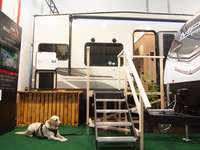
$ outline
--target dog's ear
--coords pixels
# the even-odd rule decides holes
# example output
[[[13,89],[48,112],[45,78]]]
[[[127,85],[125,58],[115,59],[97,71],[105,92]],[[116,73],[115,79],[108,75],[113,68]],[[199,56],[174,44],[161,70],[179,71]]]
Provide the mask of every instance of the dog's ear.
[[[50,124],[48,125],[53,125],[53,123],[52,119],[50,119],[46,122]]]

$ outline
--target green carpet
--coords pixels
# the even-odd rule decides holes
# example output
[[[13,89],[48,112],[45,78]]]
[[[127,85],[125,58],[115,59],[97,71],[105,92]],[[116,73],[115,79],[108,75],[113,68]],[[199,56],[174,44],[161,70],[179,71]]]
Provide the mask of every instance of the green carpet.
[[[81,135],[65,136],[68,140],[68,141],[64,143],[56,141],[52,141],[47,139],[38,139],[35,137],[29,138],[31,137],[27,137],[24,135],[14,135],[14,133],[18,131],[22,131],[26,130],[27,127],[16,127],[14,130],[1,136],[0,137],[0,150],[56,150],[95,150],[95,143],[94,128],[90,128],[90,135],[86,135],[86,131]],[[184,135],[174,134],[145,134],[144,137],[144,149],[147,150],[199,150],[200,148],[200,134],[190,134],[189,136],[192,141],[190,142],[186,142],[181,139],[185,136]],[[127,150],[132,149],[133,145],[132,143],[99,143],[98,146],[103,147],[110,147],[108,148],[99,148],[101,149],[108,150],[106,149],[113,150]],[[81,125],[77,127],[67,126],[61,126],[58,131],[62,134],[77,132],[77,131],[81,130],[84,125],[84,124]],[[139,140],[136,145],[137,145],[137,149],[139,149]],[[120,147],[118,148],[111,148],[113,147]]]

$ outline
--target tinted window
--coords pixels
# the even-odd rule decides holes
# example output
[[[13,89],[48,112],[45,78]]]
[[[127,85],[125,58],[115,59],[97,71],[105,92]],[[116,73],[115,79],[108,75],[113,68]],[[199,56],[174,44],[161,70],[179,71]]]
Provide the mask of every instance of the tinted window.
[[[90,48],[90,66],[118,66],[118,60],[117,55],[123,50],[123,46],[122,44],[114,43],[87,43],[85,49],[85,65],[87,65],[87,61],[86,56],[87,56],[86,51],[86,47],[89,46]],[[123,63],[121,60],[121,65],[122,67]]]
[[[174,38],[174,34],[164,34],[163,37],[163,45],[164,49],[163,47],[164,53],[165,58],[166,58],[172,43]]]
[[[68,58],[68,45],[64,44],[40,44],[39,47],[38,51],[41,52],[56,52],[56,56],[58,59],[59,60],[67,60]]]
[[[164,53],[163,51],[165,58],[163,60],[163,64],[165,68],[165,64],[168,53],[170,49],[172,43],[174,39],[174,34],[164,34],[163,37],[163,49]]]

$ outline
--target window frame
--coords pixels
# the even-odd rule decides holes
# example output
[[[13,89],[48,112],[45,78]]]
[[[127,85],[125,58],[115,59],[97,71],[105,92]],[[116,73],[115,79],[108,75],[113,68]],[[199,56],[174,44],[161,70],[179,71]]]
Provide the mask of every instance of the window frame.
[[[84,56],[85,54],[84,59],[84,64],[87,65],[87,47],[90,46],[95,46],[102,45],[103,49],[102,55],[103,59],[102,65],[91,64],[91,60],[90,63],[90,66],[103,67],[117,67],[118,65],[118,60],[116,55],[117,63],[114,65],[107,65],[109,64],[105,63],[106,59],[106,45],[111,45],[115,46],[113,45],[118,45],[122,47],[122,51],[123,49],[123,44],[119,43],[95,43],[89,42],[85,44],[85,49]],[[122,60],[120,66],[123,66],[123,62]],[[91,59],[91,57],[89,58]],[[91,53],[90,54],[91,56]]]
[[[38,52],[55,52],[56,54],[56,58],[58,58],[58,61],[66,61],[70,59],[69,56],[69,45],[67,44],[53,43],[40,43],[38,46]],[[59,46],[64,45],[62,46],[66,45],[67,47],[67,51],[64,53],[68,53],[68,55],[66,59],[59,59],[58,52],[57,53],[54,47],[54,51],[40,51],[40,45],[43,45],[41,44],[46,45],[61,45]]]

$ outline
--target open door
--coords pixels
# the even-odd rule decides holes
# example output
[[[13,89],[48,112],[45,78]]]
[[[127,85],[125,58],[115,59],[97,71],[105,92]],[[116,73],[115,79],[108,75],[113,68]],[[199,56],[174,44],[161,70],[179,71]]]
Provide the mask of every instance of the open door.
[[[134,35],[134,55],[147,56],[155,56],[156,54],[156,42],[155,44],[156,38],[156,33],[153,31],[135,31],[133,37]],[[137,71],[140,76],[143,75],[151,75],[148,82],[152,82],[156,83],[157,81],[156,64],[156,60],[154,59],[135,58],[134,58],[134,63]],[[146,86],[145,88],[147,88]]]
[[[155,31],[135,31],[134,34],[134,55],[149,56],[156,56],[154,55],[161,56],[165,56],[165,57],[163,61],[163,67],[165,67],[165,62],[171,45],[175,37],[175,34],[178,33],[174,31],[168,32],[170,31],[164,31],[156,33]],[[153,82],[158,84],[159,86],[160,84],[160,71],[159,60],[154,59],[150,59],[136,58],[138,59],[134,59],[134,62],[139,75],[144,75],[146,76],[149,72],[150,77],[148,82]]]

